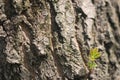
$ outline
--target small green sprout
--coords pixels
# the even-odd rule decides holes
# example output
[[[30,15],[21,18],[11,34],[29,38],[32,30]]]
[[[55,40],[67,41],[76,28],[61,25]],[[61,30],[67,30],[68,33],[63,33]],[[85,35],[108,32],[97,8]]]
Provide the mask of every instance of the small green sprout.
[[[98,48],[92,48],[94,49],[90,49],[89,57],[88,66],[90,70],[95,69],[93,68],[97,67],[97,65],[95,61],[95,60],[101,56],[101,55],[98,50]]]
[[[97,63],[96,65],[95,61],[89,61],[88,64],[89,69],[92,70],[93,68],[97,67]]]

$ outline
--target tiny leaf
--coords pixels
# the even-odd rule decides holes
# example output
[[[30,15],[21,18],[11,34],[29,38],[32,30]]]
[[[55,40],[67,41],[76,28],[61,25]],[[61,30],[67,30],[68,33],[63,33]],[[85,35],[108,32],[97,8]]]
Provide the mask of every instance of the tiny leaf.
[[[98,52],[98,49],[96,48],[92,49],[90,51],[89,59],[92,61],[96,61],[94,60],[98,58],[102,55]]]
[[[89,61],[88,64],[89,69],[92,69],[96,67],[98,65],[93,61]]]

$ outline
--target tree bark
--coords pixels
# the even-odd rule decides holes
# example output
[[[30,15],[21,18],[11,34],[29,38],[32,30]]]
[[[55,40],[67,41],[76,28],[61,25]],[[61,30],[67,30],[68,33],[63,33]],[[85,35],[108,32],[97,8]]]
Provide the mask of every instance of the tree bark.
[[[120,80],[120,22],[120,0],[0,0],[0,80]],[[91,48],[98,48],[101,56],[96,62],[98,66],[91,72],[87,64],[89,60],[89,53]]]

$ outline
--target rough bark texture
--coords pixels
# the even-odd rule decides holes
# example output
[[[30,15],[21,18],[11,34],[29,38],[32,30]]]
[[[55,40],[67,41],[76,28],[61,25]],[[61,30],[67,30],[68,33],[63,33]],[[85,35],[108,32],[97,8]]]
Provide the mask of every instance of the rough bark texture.
[[[120,80],[120,0],[0,0],[0,80]],[[94,47],[98,48],[102,56],[96,62],[98,66],[91,73],[87,65],[89,52],[91,48],[95,48]]]

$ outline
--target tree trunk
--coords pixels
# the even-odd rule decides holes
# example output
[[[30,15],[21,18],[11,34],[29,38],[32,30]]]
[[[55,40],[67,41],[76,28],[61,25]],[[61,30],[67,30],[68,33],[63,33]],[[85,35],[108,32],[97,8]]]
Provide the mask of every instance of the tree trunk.
[[[0,0],[0,80],[120,80],[120,0]],[[101,55],[101,57],[96,60],[97,66],[92,72],[89,68],[87,64],[89,60],[89,53],[91,48],[98,48]]]

